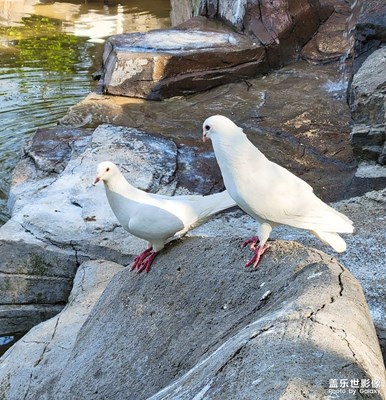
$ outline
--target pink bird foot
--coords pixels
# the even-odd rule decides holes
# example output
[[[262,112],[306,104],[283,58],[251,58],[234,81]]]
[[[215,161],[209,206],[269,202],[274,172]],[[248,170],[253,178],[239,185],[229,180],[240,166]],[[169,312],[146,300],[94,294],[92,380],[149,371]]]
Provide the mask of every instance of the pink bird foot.
[[[255,268],[256,268],[258,264],[261,257],[264,253],[269,247],[269,245],[265,244],[262,246],[259,245],[260,241],[258,237],[256,236],[255,236],[247,240],[242,243],[242,248],[247,247],[245,246],[249,245],[250,250],[254,252],[255,253],[253,257],[246,263],[244,267],[246,268],[252,265],[254,269]]]
[[[140,273],[144,271],[147,273],[149,272],[151,265],[154,259],[157,255],[158,253],[152,250],[152,248],[148,248],[138,255],[134,260],[134,262],[130,270],[132,270],[130,271],[137,270],[139,274]]]
[[[248,245],[250,244],[250,250],[255,251],[253,250],[257,247],[256,246],[260,241],[258,237],[256,236],[254,236],[249,239],[245,240],[242,244],[242,248],[244,248]]]

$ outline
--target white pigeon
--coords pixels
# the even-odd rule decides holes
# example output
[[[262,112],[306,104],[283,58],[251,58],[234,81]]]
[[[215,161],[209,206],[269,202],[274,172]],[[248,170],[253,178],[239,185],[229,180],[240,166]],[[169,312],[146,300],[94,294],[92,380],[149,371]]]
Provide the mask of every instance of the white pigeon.
[[[148,241],[148,248],[136,257],[131,270],[137,269],[139,273],[144,271],[148,272],[152,263],[158,252],[164,248],[165,244],[177,236],[183,235],[189,230],[201,224],[214,214],[231,207],[236,206],[236,204],[226,191],[208,196],[192,195],[173,196],[173,197],[154,194],[145,192],[129,184],[117,166],[113,162],[105,161],[98,165],[96,178],[94,184],[103,181],[107,198],[112,210],[123,228],[135,236]]]
[[[242,129],[225,116],[216,115],[206,119],[203,125],[203,141],[211,139],[215,155],[221,171],[226,189],[241,209],[258,221],[259,225],[257,235],[243,243],[243,247],[250,243],[250,249],[255,253],[253,257],[245,266],[251,266],[256,267],[261,256],[268,247],[267,242],[273,226],[283,224],[308,230],[325,243],[329,245],[337,252],[343,252],[347,249],[345,242],[337,233],[352,233],[354,229],[352,221],[344,215],[327,205],[314,194],[311,186],[284,168],[267,159],[249,140]]]

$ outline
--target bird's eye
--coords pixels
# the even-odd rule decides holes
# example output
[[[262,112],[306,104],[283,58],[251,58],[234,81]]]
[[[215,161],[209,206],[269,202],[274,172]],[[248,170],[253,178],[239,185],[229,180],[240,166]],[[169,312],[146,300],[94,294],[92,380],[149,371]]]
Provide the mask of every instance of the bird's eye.
[[[110,168],[108,167],[106,170],[106,172],[109,172]]]
[[[209,125],[205,125],[204,129],[207,131],[211,130],[210,129],[210,126]]]

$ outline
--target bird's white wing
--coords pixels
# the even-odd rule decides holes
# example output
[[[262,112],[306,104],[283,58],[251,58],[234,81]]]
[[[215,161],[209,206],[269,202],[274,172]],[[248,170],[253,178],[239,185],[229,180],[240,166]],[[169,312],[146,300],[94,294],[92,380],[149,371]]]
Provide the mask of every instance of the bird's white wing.
[[[177,216],[175,212],[169,211],[163,207],[149,204],[140,204],[135,210],[129,222],[128,230],[134,235],[150,242],[165,240],[173,236],[178,232],[184,229],[185,226],[183,220]]]
[[[329,232],[353,232],[352,222],[347,217],[333,209],[322,201],[314,194],[311,186],[284,168],[266,159],[256,161],[256,170],[246,178],[242,168],[234,178],[240,182],[236,186],[236,200],[242,209],[256,218],[309,230],[317,230]]]

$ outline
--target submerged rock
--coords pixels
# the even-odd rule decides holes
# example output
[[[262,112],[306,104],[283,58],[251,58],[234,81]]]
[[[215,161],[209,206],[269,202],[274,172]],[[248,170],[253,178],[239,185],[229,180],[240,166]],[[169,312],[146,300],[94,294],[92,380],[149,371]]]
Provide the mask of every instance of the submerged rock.
[[[4,400],[45,398],[140,399],[275,399],[279,397],[295,399],[306,394],[311,398],[323,398],[331,394],[329,388],[342,379],[369,379],[377,384],[372,399],[382,399],[385,394],[385,374],[378,343],[360,286],[350,273],[330,257],[316,250],[307,249],[295,243],[275,241],[257,269],[243,269],[244,259],[249,255],[247,250],[240,251],[241,239],[231,238],[191,238],[174,243],[157,257],[151,275],[135,275],[115,264],[103,262],[89,262],[80,266],[68,307],[56,317],[36,327],[3,356],[0,372],[0,392]],[[363,396],[358,391],[349,398],[359,399]],[[116,275],[101,294],[112,274]]]

